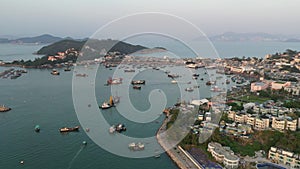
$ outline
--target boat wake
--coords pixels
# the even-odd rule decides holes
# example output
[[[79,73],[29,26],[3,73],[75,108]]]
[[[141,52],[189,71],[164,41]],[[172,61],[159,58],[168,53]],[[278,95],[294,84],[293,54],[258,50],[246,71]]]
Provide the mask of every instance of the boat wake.
[[[79,155],[82,150],[83,150],[85,146],[81,146],[81,147],[72,159],[69,164],[69,165],[68,169],[72,169],[71,168],[75,160]]]

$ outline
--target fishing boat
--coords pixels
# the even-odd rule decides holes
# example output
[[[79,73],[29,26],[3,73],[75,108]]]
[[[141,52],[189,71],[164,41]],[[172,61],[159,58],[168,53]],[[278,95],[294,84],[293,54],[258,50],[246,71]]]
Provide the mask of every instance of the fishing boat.
[[[144,150],[145,147],[143,143],[139,142],[137,143],[133,142],[129,144],[128,147],[129,149],[135,151],[139,151]]]
[[[53,75],[60,75],[60,72],[58,70],[54,69],[53,69],[51,73]]]
[[[171,83],[173,84],[177,84],[177,81],[176,80],[172,80]]]
[[[194,89],[191,87],[189,87],[185,89],[185,91],[190,92],[192,92]]]
[[[114,125],[112,125],[109,129],[109,133],[113,134],[113,133],[117,132],[122,133],[120,132],[126,131],[126,128],[124,124],[118,123],[120,124]]]
[[[177,74],[168,74],[168,77],[172,78],[176,78],[181,77]]]
[[[63,127],[58,130],[61,132],[68,132],[79,131],[79,126],[76,126],[72,128],[67,127]]]
[[[63,70],[66,71],[71,71],[71,68],[69,67],[67,67]]]
[[[0,105],[0,112],[6,112],[11,110],[11,108],[7,107],[6,108],[3,104],[1,107]]]
[[[133,88],[134,89],[140,90],[141,88],[142,87],[138,85],[134,85]]]
[[[212,92],[221,92],[223,90],[221,89],[217,86],[213,86],[211,89]]]
[[[75,75],[78,77],[87,77],[88,75],[83,73],[79,73]]]
[[[34,132],[39,132],[40,130],[40,126],[38,125],[36,125],[34,129],[36,131]]]
[[[125,69],[124,72],[130,73],[131,72],[135,72],[135,69]]]
[[[210,81],[206,82],[206,85],[210,86],[211,85],[215,85],[217,83],[214,81]]]
[[[102,109],[108,109],[114,106],[114,103],[113,98],[111,95],[110,98],[108,102],[104,101],[106,102],[102,102],[104,103],[99,107]]]
[[[145,84],[145,80],[134,80],[130,83],[133,85],[135,85],[140,84],[138,85],[142,84]]]
[[[122,78],[116,78],[112,79],[114,78],[109,78],[107,81],[107,85],[112,85],[121,84],[122,82]]]

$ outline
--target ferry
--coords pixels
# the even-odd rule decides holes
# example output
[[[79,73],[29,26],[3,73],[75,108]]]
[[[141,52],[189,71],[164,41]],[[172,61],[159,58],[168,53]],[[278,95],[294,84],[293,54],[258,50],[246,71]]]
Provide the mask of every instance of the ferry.
[[[131,81],[132,86],[133,85],[140,84],[145,84],[146,81],[144,80],[135,80]]]
[[[60,72],[55,69],[53,69],[51,73],[53,75],[60,75]]]
[[[68,132],[79,131],[79,126],[76,126],[72,128],[67,127],[63,127],[58,130],[61,132]]]

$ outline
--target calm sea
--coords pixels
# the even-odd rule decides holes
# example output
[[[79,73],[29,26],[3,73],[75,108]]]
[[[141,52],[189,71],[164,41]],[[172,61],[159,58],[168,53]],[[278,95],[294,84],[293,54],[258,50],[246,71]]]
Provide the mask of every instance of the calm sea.
[[[0,113],[0,169],[15,169],[19,168],[28,169],[72,169],[95,169],[99,168],[120,169],[124,169],[141,168],[146,169],[161,168],[166,169],[177,168],[167,155],[163,154],[158,158],[151,157],[140,159],[136,159],[121,157],[108,152],[101,148],[92,141],[82,129],[77,133],[60,134],[58,128],[65,126],[74,126],[79,124],[74,108],[72,98],[72,72],[65,72],[61,70],[61,76],[52,76],[49,70],[44,70],[28,69],[28,73],[15,80],[7,79],[0,79],[0,104],[5,104],[13,109],[5,113]],[[144,110],[148,109],[150,105],[148,99],[150,92],[155,89],[160,89],[167,95],[167,107],[175,103],[180,96],[177,86],[170,84],[170,79],[167,78],[163,71],[157,71],[150,69],[139,73],[135,78],[138,79],[146,79],[147,83],[140,91],[130,89],[129,91],[132,104],[139,110]],[[113,124],[120,122],[125,123],[127,128],[126,134],[133,136],[143,137],[154,136],[156,132],[163,120],[163,116],[159,117],[153,122],[142,124],[138,124],[125,119],[113,108],[105,112],[98,113],[104,113],[104,117]],[[32,59],[37,56],[31,54],[42,46],[29,46],[0,44],[0,59],[10,61],[16,59]],[[111,94],[108,87],[103,85],[106,80],[115,71],[100,67],[96,78],[95,91],[96,98],[99,104],[108,99]],[[201,87],[200,90],[200,98],[211,97],[210,87],[206,86],[205,81],[197,80]],[[33,127],[38,123],[41,127],[41,133],[35,133]],[[92,71],[96,68],[91,66],[87,68],[83,67],[81,68],[87,72]],[[200,68],[197,72],[203,77],[209,79]],[[84,140],[88,142],[87,146],[83,148],[81,144]],[[261,45],[257,45],[257,50],[252,50],[257,52],[262,50]],[[24,159],[25,164],[22,166],[19,162]],[[187,82],[184,75],[183,79],[177,81]],[[0,72],[6,69],[5,67],[0,67]],[[223,88],[222,83],[217,83],[219,87]],[[283,48],[277,47],[274,52]],[[88,101],[94,98],[84,98]],[[217,78],[216,74],[210,78]],[[214,74],[214,72],[209,72],[208,75]],[[227,48],[235,48],[232,46],[227,46]],[[187,88],[189,84],[184,84]],[[118,90],[125,90],[121,88]]]

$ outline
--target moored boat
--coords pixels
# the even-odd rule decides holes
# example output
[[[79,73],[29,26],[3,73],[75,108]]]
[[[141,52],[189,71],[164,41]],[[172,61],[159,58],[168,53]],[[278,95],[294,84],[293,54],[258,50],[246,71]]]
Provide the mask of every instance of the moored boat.
[[[109,78],[107,81],[107,85],[111,85],[120,84],[122,83],[122,78],[116,78],[112,79],[114,78]]]
[[[134,89],[140,90],[141,88],[142,87],[138,85],[134,85],[133,88]]]
[[[132,80],[131,84],[134,85],[141,84],[145,84],[145,80]]]
[[[58,70],[54,69],[53,69],[51,73],[53,75],[60,75],[60,72]]]
[[[102,109],[108,109],[114,106],[114,100],[112,96],[110,96],[110,98],[108,102],[107,101],[103,102],[104,103],[100,106],[98,106]]]
[[[68,132],[79,131],[79,126],[76,126],[72,128],[67,127],[63,127],[58,130],[61,132]]]
[[[137,143],[133,142],[129,144],[128,147],[130,150],[137,151],[144,150],[145,147],[143,143],[139,142]]]
[[[0,112],[6,112],[11,110],[11,108],[7,107],[6,108],[3,104],[1,107],[0,105]]]

